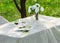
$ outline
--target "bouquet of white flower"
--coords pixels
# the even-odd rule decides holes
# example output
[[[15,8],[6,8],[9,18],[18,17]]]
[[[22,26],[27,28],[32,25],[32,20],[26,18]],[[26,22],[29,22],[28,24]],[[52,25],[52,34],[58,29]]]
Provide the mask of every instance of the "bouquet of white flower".
[[[39,11],[43,12],[44,10],[43,6],[42,8],[37,2],[35,5],[29,6],[28,11],[30,14],[33,9],[36,15],[35,16],[36,20],[38,20],[38,15]]]

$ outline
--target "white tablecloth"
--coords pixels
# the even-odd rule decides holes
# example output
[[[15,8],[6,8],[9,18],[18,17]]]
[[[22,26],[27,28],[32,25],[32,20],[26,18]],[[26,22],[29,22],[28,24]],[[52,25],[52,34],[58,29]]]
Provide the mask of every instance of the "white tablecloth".
[[[15,29],[19,29],[14,25],[14,22],[9,23],[5,24],[4,25],[0,27],[0,43],[60,43],[60,30],[59,32],[60,28],[59,30],[60,23],[59,22],[60,18],[55,18],[41,15],[39,15],[39,21],[36,21],[34,18],[34,16],[28,17],[24,19],[19,19],[19,23],[21,26],[21,21],[26,21],[28,25],[31,25],[32,27],[28,33],[26,33],[16,32]],[[18,25],[18,27],[19,27],[19,26]]]

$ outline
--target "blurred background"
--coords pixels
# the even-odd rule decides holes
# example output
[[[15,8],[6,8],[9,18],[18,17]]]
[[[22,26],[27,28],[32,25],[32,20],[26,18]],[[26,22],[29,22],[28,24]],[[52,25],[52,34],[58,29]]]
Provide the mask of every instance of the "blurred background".
[[[18,19],[21,18],[20,14],[15,5],[13,1],[14,0],[0,0],[0,16],[2,16],[8,20],[9,21],[13,21]],[[48,16],[59,17],[60,17],[60,0],[37,0],[37,4],[38,2],[43,8],[44,6],[45,11],[44,9],[44,12],[40,12],[40,14]],[[34,4],[35,4],[35,0],[26,0],[26,8],[27,16],[31,16],[30,15],[28,12],[28,7]],[[20,0],[17,0],[18,5],[20,6]]]

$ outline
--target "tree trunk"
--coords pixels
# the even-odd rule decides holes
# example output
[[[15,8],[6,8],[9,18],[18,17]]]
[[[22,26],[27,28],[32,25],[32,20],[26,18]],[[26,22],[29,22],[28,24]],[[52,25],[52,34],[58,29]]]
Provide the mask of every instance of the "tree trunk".
[[[16,6],[16,7],[21,14],[21,18],[25,18],[26,16],[26,5],[25,7],[26,0],[20,0],[20,4],[21,8],[20,9],[16,1],[17,0],[13,0]]]
[[[25,4],[26,0],[20,0],[21,10],[21,17],[24,18],[26,17],[26,8]]]

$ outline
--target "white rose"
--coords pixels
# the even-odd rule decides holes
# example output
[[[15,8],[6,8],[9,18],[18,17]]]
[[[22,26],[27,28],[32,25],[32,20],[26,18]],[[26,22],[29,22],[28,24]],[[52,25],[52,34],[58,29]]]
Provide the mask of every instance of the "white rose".
[[[35,13],[38,13],[39,12],[39,8],[38,6],[35,10]]]
[[[40,7],[40,4],[36,3],[35,5],[39,7]]]
[[[33,10],[37,7],[34,5],[31,7],[32,9]]]
[[[28,11],[30,14],[31,12],[31,7],[33,6],[29,6]]]
[[[40,11],[42,11],[43,13],[44,9],[43,6],[42,8],[41,6]]]

